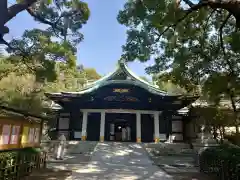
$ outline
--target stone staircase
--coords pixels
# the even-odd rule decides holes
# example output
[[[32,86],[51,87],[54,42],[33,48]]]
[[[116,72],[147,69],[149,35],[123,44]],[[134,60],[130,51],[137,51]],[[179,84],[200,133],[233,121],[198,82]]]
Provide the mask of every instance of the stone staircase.
[[[65,156],[78,155],[91,155],[95,148],[98,142],[90,141],[66,141],[65,150]],[[47,152],[48,156],[48,160],[52,160],[55,159],[55,156],[57,148],[59,145],[59,141],[55,141],[53,140],[51,141],[46,141],[41,143],[41,148],[45,151]]]
[[[198,154],[196,150],[190,148],[189,144],[181,143],[160,143],[154,144],[150,143],[148,144],[144,144],[144,145],[150,156],[155,165],[162,166],[168,165],[169,166],[178,167],[182,166],[186,168],[187,167],[196,167],[198,163],[197,162],[197,154]]]
[[[159,167],[170,175],[171,175],[177,180],[188,180],[192,179],[205,180],[209,180],[210,178],[206,175],[200,172],[198,164],[198,155],[199,151],[203,146],[199,145],[198,147],[191,149],[189,144],[181,143],[161,143],[153,144],[149,143],[151,144],[144,144],[145,147],[149,154],[151,160],[152,160],[153,164]]]

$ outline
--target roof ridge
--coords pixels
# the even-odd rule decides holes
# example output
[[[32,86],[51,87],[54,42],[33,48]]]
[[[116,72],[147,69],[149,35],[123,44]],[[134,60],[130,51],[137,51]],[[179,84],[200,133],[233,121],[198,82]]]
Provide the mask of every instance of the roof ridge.
[[[139,81],[144,84],[148,85],[149,86],[155,90],[161,92],[162,93],[169,94],[165,91],[161,90],[152,84],[142,79],[131,70],[130,69],[126,64],[126,63],[123,62],[122,64],[124,68],[124,70],[126,70],[130,75],[131,76],[135,79]]]

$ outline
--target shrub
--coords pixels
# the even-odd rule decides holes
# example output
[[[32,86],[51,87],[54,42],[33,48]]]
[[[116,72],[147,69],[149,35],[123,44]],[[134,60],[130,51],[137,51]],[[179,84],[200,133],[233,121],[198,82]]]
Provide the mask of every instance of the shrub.
[[[30,173],[32,169],[37,167],[38,166],[37,161],[39,159],[41,152],[39,148],[23,148],[25,149],[20,149],[16,150],[2,151],[0,153],[0,179],[9,179],[13,178],[22,177]]]
[[[240,164],[240,148],[237,146],[225,144],[222,144],[221,146],[208,148],[201,153],[199,159],[200,167],[201,171],[208,173],[218,175],[218,179],[220,175],[222,179],[223,177],[227,180],[232,180],[237,179],[238,173],[240,172],[238,167]]]
[[[226,135],[223,137],[228,140],[230,142],[236,145],[240,146],[240,134],[232,133],[234,134]]]

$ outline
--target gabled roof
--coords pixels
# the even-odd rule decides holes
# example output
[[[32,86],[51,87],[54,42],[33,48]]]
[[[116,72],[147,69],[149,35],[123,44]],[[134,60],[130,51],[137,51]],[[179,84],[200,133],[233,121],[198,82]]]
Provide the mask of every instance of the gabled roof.
[[[159,90],[158,87],[153,85],[148,82],[143,80],[132,72],[127,66],[125,62],[123,60],[119,60],[121,61],[118,61],[117,68],[112,72],[98,80],[94,82],[89,84],[79,91],[77,92],[71,92],[51,93],[46,93],[47,96],[62,96],[60,95],[69,96],[78,96],[84,94],[89,93],[103,86],[110,84],[117,84],[121,83],[132,84],[140,87],[145,89],[150,92],[154,94],[165,96],[169,94],[168,93],[164,91]],[[122,76],[122,77],[120,80],[119,77]]]

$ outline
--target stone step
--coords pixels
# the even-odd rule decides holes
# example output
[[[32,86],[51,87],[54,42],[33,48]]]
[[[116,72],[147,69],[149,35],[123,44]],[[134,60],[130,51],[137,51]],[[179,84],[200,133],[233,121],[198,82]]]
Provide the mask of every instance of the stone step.
[[[180,149],[187,149],[189,148],[189,144],[183,143],[146,143],[144,144],[146,148],[157,148],[155,147],[160,148],[165,148]]]
[[[184,156],[195,157],[195,156],[197,153],[198,152],[194,149],[190,149],[188,144],[178,143],[174,144],[176,143],[171,144],[160,143],[156,144],[145,145],[145,147],[148,152],[158,156],[162,155],[169,156]]]
[[[77,154],[80,153],[89,152],[93,151],[96,146],[98,142],[82,141],[66,141],[65,144],[65,150],[69,153]],[[50,153],[54,153],[56,149],[59,145],[60,142],[58,141],[47,141],[49,142],[45,142],[41,143],[41,147],[45,150]]]

